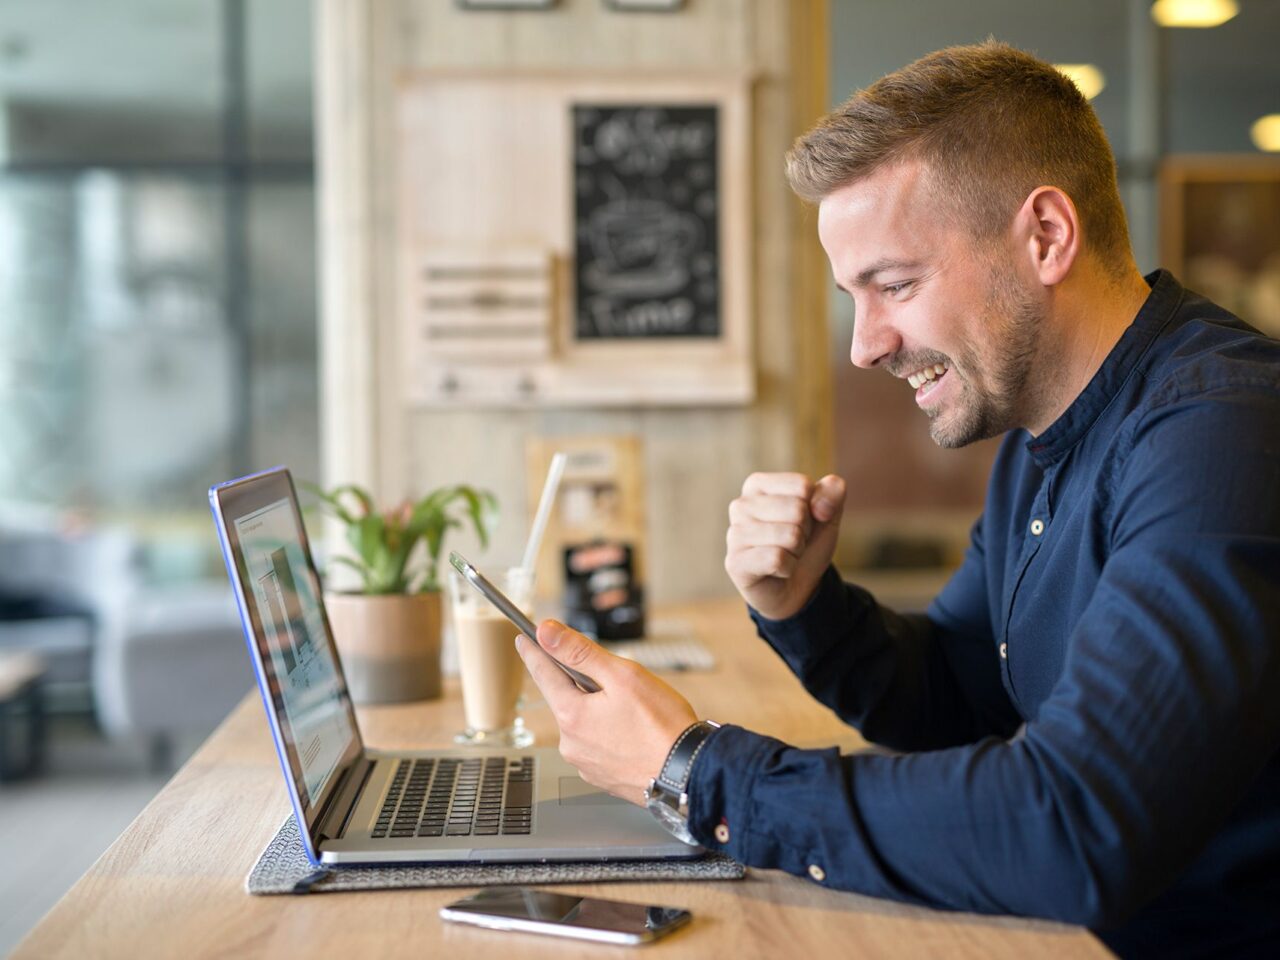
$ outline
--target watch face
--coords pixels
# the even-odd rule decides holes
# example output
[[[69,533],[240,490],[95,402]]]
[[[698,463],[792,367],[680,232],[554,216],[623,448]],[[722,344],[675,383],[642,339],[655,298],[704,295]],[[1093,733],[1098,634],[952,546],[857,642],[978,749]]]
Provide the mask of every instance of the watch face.
[[[647,802],[647,808],[663,826],[676,838],[689,845],[697,845],[697,841],[693,837],[689,830],[686,820],[664,798],[664,794],[651,789]]]

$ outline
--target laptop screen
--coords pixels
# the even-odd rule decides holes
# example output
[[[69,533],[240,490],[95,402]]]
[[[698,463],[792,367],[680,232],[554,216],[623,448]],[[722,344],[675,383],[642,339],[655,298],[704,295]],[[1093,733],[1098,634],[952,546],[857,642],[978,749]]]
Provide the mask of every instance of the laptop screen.
[[[276,716],[281,742],[303,809],[313,808],[324,799],[334,774],[358,739],[347,689],[328,630],[316,577],[288,474],[282,471],[245,481],[240,488],[218,490],[225,530],[257,647],[259,664]]]

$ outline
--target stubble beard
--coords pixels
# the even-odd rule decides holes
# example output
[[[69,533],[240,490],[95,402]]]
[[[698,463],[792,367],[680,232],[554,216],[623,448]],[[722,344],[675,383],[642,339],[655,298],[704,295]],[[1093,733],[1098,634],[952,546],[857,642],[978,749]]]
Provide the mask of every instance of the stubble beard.
[[[959,353],[950,366],[960,381],[960,395],[950,408],[929,410],[931,438],[942,448],[956,448],[999,435],[1020,425],[1021,413],[1029,403],[1031,372],[1044,327],[1042,309],[1020,289],[1010,271],[993,266],[991,292],[983,309],[990,321],[992,346],[985,357],[971,349]],[[989,384],[981,387],[968,377],[981,370]]]

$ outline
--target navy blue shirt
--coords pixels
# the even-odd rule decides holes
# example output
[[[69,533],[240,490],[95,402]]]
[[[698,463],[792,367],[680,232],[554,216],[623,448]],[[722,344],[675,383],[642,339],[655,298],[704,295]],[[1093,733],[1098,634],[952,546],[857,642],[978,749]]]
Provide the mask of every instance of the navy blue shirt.
[[[699,841],[755,866],[783,869],[836,888],[936,907],[1057,919],[1088,926],[1122,956],[1280,953],[1280,345],[1160,272],[1148,277],[1152,294],[1084,391],[1042,436],[1014,430],[1003,441],[964,563],[924,616],[898,615],[829,569],[813,599],[794,618],[771,622],[752,611],[761,635],[814,695],[872,742],[894,751],[840,756],[836,750],[805,750],[729,725],[706,742],[689,781],[690,827]],[[728,843],[714,838],[720,824],[728,828]]]

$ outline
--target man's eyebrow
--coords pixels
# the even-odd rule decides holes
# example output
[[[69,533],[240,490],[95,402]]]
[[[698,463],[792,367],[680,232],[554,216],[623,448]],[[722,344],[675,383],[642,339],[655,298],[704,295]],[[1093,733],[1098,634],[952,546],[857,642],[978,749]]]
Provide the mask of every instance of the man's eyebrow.
[[[899,269],[917,269],[922,265],[917,261],[911,261],[889,258],[881,258],[857,274],[853,281],[853,287],[864,288],[870,284],[879,273],[890,270]],[[837,281],[836,286],[848,294],[849,290]]]

